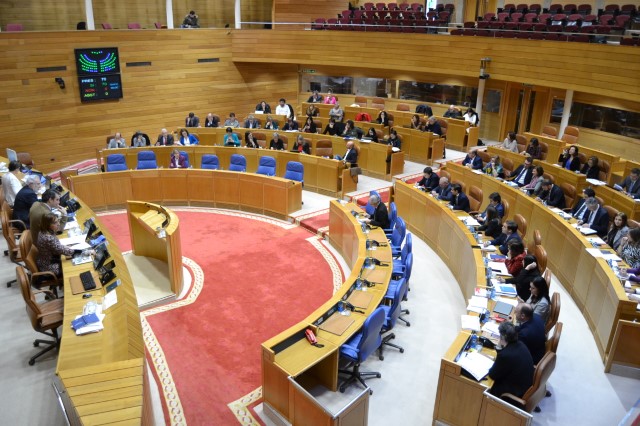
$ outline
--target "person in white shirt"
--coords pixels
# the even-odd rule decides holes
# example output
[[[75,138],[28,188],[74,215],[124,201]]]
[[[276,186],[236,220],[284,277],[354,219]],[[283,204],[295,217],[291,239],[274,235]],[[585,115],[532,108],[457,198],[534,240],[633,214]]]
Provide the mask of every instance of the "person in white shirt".
[[[11,161],[8,166],[9,172],[2,176],[2,186],[4,190],[5,200],[12,208],[14,203],[16,195],[22,188],[22,184],[17,176],[20,170],[21,163],[18,161]]]
[[[287,117],[293,117],[293,112],[286,103],[286,101],[283,97],[279,99],[279,104],[276,108],[275,113],[278,115],[283,115]]]
[[[516,134],[515,132],[509,132],[507,137],[503,142],[501,146],[501,148],[506,149],[510,151],[518,153],[518,147],[517,143]]]

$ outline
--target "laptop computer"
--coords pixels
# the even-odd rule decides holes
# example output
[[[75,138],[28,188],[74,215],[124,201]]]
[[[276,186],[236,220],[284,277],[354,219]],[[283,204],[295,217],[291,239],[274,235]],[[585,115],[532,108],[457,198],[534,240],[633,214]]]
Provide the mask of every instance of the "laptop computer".
[[[492,312],[496,314],[500,317],[506,319],[510,316],[513,308],[513,306],[509,304],[504,302],[498,301],[494,307]]]

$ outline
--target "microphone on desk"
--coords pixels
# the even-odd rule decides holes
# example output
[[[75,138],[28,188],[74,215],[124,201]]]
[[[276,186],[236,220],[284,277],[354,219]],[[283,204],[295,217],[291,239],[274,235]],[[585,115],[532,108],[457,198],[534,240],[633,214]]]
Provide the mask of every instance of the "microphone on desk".
[[[389,244],[383,243],[381,243],[375,240],[366,240],[366,248],[369,249],[372,247],[385,247]]]
[[[346,308],[353,312],[364,314],[365,314],[365,312],[356,308],[354,305],[349,302],[345,300],[342,302],[345,304]]]
[[[388,265],[390,264],[381,262],[380,260],[372,257],[366,257],[364,263],[366,265],[373,265],[371,264],[378,266],[390,266]]]

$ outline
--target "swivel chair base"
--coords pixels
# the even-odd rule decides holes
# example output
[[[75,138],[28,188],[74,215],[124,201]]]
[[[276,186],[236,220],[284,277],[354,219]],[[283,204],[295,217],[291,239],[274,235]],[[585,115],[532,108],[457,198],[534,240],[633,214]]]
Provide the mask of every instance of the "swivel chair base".
[[[410,327],[410,322],[405,319],[404,316],[404,315],[408,315],[410,313],[408,309],[405,309],[401,310],[401,315],[397,319],[405,323],[407,327]]]
[[[359,382],[366,388],[365,378],[369,377],[374,378],[381,378],[381,373],[377,372],[361,372],[359,363],[354,364],[353,370],[339,370],[339,373],[348,374],[349,376],[346,380],[339,384],[339,388],[340,392],[344,393],[347,387],[353,383],[357,381]],[[370,394],[374,393],[370,389]]]
[[[390,341],[396,337],[394,333],[390,333],[383,337],[382,342],[378,350],[379,352],[379,358],[380,360],[384,360],[383,349],[385,345],[393,347],[399,350],[400,353],[404,353],[404,348],[398,345],[391,343]]]
[[[36,339],[33,343],[34,347],[39,347],[40,344],[48,345],[44,349],[29,359],[28,365],[33,366],[35,363],[36,359],[48,352],[54,349],[58,350],[60,342],[60,338],[58,336],[57,330],[54,330],[50,333],[52,334],[44,332],[42,333],[55,339],[54,341],[48,340]]]

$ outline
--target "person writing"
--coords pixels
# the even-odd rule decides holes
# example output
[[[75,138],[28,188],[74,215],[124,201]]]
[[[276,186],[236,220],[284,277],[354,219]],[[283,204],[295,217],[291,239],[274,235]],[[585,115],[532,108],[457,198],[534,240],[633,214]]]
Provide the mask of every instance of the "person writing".
[[[310,154],[311,152],[310,146],[308,142],[304,139],[303,135],[298,135],[295,142],[293,147],[292,148],[292,152],[296,152],[301,153]]]
[[[601,238],[605,237],[607,234],[609,223],[609,218],[607,210],[600,206],[598,200],[593,197],[590,197],[584,200],[587,210],[584,214],[582,219],[578,221],[578,225],[584,228],[592,229],[597,232],[597,235]]]
[[[363,139],[363,140],[366,139],[371,140],[369,141],[374,142],[378,143],[379,141],[377,133],[375,128],[370,128],[367,133]]]
[[[483,166],[483,164],[482,160],[477,154],[477,150],[473,149],[466,155],[464,161],[463,159],[462,165],[473,169],[474,170],[482,170]]]
[[[541,159],[542,155],[541,146],[540,148],[539,142],[537,138],[531,138],[530,142],[527,147],[525,151],[522,152],[523,155],[527,155],[534,159]]]
[[[338,126],[336,126],[336,120],[333,118],[331,118],[328,123],[325,127],[323,134],[328,134],[332,136],[335,136],[338,132]]]
[[[188,168],[186,155],[181,154],[181,152],[177,149],[172,150],[172,154],[170,159],[169,168]]]
[[[40,231],[38,235],[38,240],[34,242],[38,250],[38,255],[36,259],[36,263],[40,272],[46,271],[51,272],[58,278],[62,277],[62,271],[60,257],[61,255],[72,256],[73,254],[83,252],[80,250],[75,250],[69,247],[62,245],[56,235],[60,227],[60,222],[57,216],[52,213],[46,213],[42,219],[40,226]]]
[[[542,181],[542,191],[540,195],[536,200],[541,201],[546,205],[551,207],[555,207],[559,209],[565,209],[565,197],[563,192],[561,188],[555,185],[554,185],[552,181],[547,179]]]
[[[439,183],[437,187],[430,193],[435,197],[439,200],[443,200],[450,201],[452,196],[451,186],[449,182],[448,178],[443,176],[444,177],[440,177]]]
[[[240,141],[237,135],[233,131],[232,127],[227,127],[225,131],[225,134],[223,140],[224,146],[239,147],[240,145]]]
[[[513,324],[509,322],[504,322],[499,325],[498,329],[500,336],[499,344],[497,346],[497,355],[495,361],[488,374],[494,382],[489,393],[499,398],[506,393],[510,393],[520,399],[533,383],[534,367],[532,356],[524,343],[518,340],[518,332]]]
[[[185,17],[182,24],[181,28],[199,28],[199,18],[195,11],[191,10]]]
[[[423,171],[423,176],[420,181],[416,182],[416,186],[425,190],[426,191],[430,191],[438,186],[439,180],[439,176],[433,171],[431,167],[426,167]]]
[[[283,150],[285,149],[283,140],[279,138],[279,134],[276,132],[274,132],[273,135],[269,148],[271,150]]]
[[[19,178],[17,177],[20,172],[21,163],[16,160],[10,162],[8,168],[9,172],[2,176],[2,187],[4,190],[5,201],[7,202],[10,207],[13,207],[17,193],[22,189],[22,184]]]
[[[636,199],[640,199],[640,168],[634,168],[630,170],[630,175],[626,177],[620,185],[615,189],[621,189],[624,193],[632,198]]]
[[[377,194],[372,194],[369,199],[369,203],[374,207],[374,213],[368,217],[370,218],[364,220],[364,222],[370,224],[368,225],[377,226],[386,229],[390,228],[390,222],[386,205],[382,202]]]

